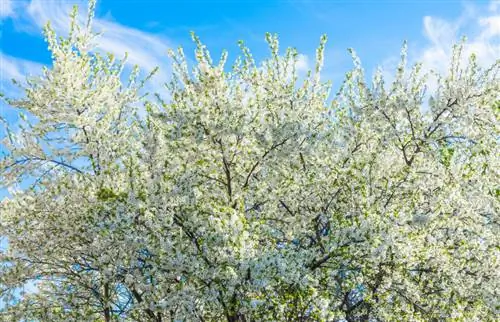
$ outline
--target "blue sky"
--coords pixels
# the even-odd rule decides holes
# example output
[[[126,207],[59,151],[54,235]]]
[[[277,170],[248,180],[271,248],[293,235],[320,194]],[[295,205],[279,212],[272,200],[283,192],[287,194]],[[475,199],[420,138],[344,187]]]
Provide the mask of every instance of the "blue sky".
[[[427,69],[445,70],[452,44],[466,34],[469,39],[466,52],[476,52],[480,64],[487,65],[500,57],[500,1],[408,0],[391,1],[349,0],[332,1],[322,0],[302,1],[294,0],[242,0],[238,1],[222,0],[98,0],[94,29],[105,32],[100,39],[98,50],[112,52],[121,57],[127,50],[130,64],[137,64],[148,71],[159,65],[162,71],[153,82],[153,87],[168,79],[169,64],[166,55],[167,49],[182,46],[188,55],[192,55],[193,47],[189,34],[190,30],[196,32],[211,51],[214,56],[218,56],[223,48],[229,49],[229,62],[239,54],[237,40],[244,40],[258,60],[268,54],[264,36],[265,32],[279,33],[282,47],[293,46],[301,52],[299,69],[305,71],[314,64],[314,53],[321,34],[327,34],[329,38],[325,54],[324,78],[334,80],[334,89],[338,87],[345,72],[351,68],[351,61],[346,49],[350,47],[355,49],[369,73],[380,65],[388,75],[396,66],[401,45],[405,39],[409,42],[409,61],[423,61]],[[49,19],[59,34],[65,34],[69,28],[68,14],[74,4],[79,5],[84,18],[87,1],[21,0],[0,0],[0,91],[10,96],[20,95],[10,83],[11,78],[22,80],[26,74],[36,75],[40,73],[42,65],[50,65],[50,55],[41,33],[42,27]],[[0,115],[13,123],[18,122],[12,109],[0,103]],[[6,194],[0,190],[0,200]]]

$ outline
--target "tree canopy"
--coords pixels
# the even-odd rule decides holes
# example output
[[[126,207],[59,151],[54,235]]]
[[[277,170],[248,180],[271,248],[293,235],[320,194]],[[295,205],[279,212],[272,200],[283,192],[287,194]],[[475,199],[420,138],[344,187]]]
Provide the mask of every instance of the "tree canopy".
[[[0,236],[8,240],[8,248],[0,251],[0,318],[5,321],[369,321],[409,320],[413,321],[472,320],[493,321],[500,312],[499,145],[500,61],[486,69],[479,67],[475,58],[462,55],[463,43],[455,45],[447,74],[425,73],[420,64],[407,67],[405,46],[393,80],[385,84],[381,71],[368,81],[356,53],[352,52],[354,66],[335,95],[330,95],[331,85],[320,78],[326,37],[321,38],[314,69],[302,78],[295,69],[299,54],[292,47],[280,52],[277,35],[266,34],[271,56],[257,63],[242,42],[240,57],[228,68],[225,52],[217,62],[194,34],[196,63],[190,66],[181,48],[171,52],[172,74],[162,93],[144,95],[152,74],[142,79],[137,68],[127,75],[124,60],[93,50],[92,3],[87,23],[81,27],[74,11],[69,36],[58,38],[48,24],[45,33],[53,61],[40,77],[27,79],[23,98],[4,100],[19,111],[23,121],[14,129],[5,122],[4,153],[0,160],[0,182],[13,193],[0,203]],[[33,290],[19,294],[19,289],[30,282]]]

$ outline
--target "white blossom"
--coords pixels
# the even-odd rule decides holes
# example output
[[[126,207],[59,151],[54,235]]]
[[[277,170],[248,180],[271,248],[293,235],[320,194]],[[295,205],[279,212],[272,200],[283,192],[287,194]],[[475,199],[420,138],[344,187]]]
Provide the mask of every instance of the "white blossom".
[[[292,48],[279,55],[278,36],[267,34],[271,57],[258,63],[242,43],[242,54],[231,69],[225,68],[226,53],[215,63],[203,43],[194,35],[196,64],[191,73],[182,49],[170,53],[174,72],[164,94],[143,96],[143,81],[135,70],[126,81],[121,60],[92,51],[93,36],[89,28],[81,29],[73,16],[71,36],[59,39],[48,26],[45,32],[54,63],[38,78],[29,80],[23,99],[6,101],[27,115],[19,132],[6,128],[9,135],[3,142],[7,152],[0,160],[0,180],[13,194],[0,204],[0,234],[10,245],[0,251],[0,297],[6,304],[0,311],[1,320],[42,321],[235,321],[310,320],[314,321],[397,320],[419,321],[440,320],[488,321],[497,316],[500,285],[498,115],[500,100],[499,63],[482,70],[473,57],[463,64],[458,43],[447,74],[439,76],[436,90],[426,94],[427,75],[421,74],[419,65],[406,67],[406,47],[392,85],[386,85],[380,72],[368,83],[358,57],[352,51],[354,66],[330,105],[330,85],[320,82],[326,37],[321,37],[314,70],[305,77],[298,77],[296,67],[300,55]],[[37,290],[18,296],[17,289],[35,281]],[[33,179],[31,188],[19,189],[26,179]]]

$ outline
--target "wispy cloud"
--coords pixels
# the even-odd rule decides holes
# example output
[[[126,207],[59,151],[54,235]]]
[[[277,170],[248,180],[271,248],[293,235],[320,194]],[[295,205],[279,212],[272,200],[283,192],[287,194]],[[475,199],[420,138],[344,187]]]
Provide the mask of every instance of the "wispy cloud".
[[[0,20],[13,15],[14,13],[14,8],[13,10],[14,5],[12,0],[0,0]]]
[[[167,71],[168,67],[167,50],[175,46],[171,41],[160,36],[146,32],[114,22],[107,16],[106,18],[96,17],[93,22],[93,29],[97,32],[103,32],[97,41],[97,49],[115,54],[118,57],[122,57],[126,52],[128,55],[127,65],[137,65],[147,73],[156,67],[160,67],[160,71],[155,78],[156,83],[164,83],[167,79]],[[32,0],[24,4],[24,8],[18,8],[24,11],[23,17],[18,19],[18,23],[22,23],[25,30],[32,31],[36,30],[38,31],[49,21],[54,29],[58,34],[65,35],[69,31],[70,21],[69,15],[72,9],[72,6],[76,4],[79,8],[79,13],[80,23],[83,24],[86,18],[87,2],[79,0],[71,2],[60,0]]]
[[[18,97],[22,94],[21,88],[15,85],[12,81],[13,79],[21,83],[25,81],[26,77],[39,75],[42,71],[42,65],[35,62],[14,57],[7,55],[0,51],[0,93],[4,94],[9,98]],[[0,100],[0,117],[9,122],[12,128],[17,128],[17,112],[11,107],[4,102]],[[2,127],[0,123],[0,138],[3,138]],[[5,193],[0,188],[0,199]],[[2,148],[0,143],[0,152]]]
[[[409,63],[422,62],[425,71],[433,70],[442,74],[447,72],[452,55],[453,45],[459,43],[462,37],[467,37],[463,52],[463,60],[467,59],[471,54],[475,54],[479,65],[483,67],[490,66],[500,57],[500,1],[493,1],[488,4],[479,5],[465,2],[461,15],[453,19],[446,19],[435,16],[425,16],[422,20],[422,26],[424,38],[424,42],[415,47],[415,42],[409,40],[409,55],[408,59]],[[394,72],[400,60],[399,56],[394,55],[386,59],[381,66],[386,83],[390,83],[394,78]],[[428,86],[433,87],[433,79]]]
[[[450,58],[452,45],[458,41],[463,36],[467,36],[467,42],[464,48],[466,57],[474,53],[477,57],[478,64],[485,66],[490,65],[500,58],[500,15],[498,2],[491,2],[488,9],[473,5],[469,5],[465,7],[461,16],[454,20],[448,20],[437,17],[429,16],[424,17],[424,34],[428,41],[428,45],[423,48],[417,55],[417,60],[422,61],[427,68],[433,69],[439,71],[444,71]]]
[[[500,7],[500,1],[498,0],[494,0],[490,2],[489,10],[493,12],[497,11]]]
[[[18,81],[22,81],[28,76],[33,76],[41,73],[42,69],[42,65],[36,62],[31,61],[18,58],[7,55],[0,51],[0,91],[4,93],[7,89],[12,91],[12,78]]]
[[[310,60],[308,56],[304,54],[298,54],[297,59],[295,66],[295,67],[297,71],[300,75],[304,75],[311,69]]]

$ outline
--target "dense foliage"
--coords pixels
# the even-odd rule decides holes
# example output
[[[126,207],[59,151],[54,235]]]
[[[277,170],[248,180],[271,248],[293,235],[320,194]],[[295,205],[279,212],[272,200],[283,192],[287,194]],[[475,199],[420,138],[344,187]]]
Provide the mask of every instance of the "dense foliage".
[[[259,64],[241,43],[242,56],[228,69],[225,54],[215,63],[204,46],[194,35],[196,64],[191,70],[181,49],[170,54],[174,70],[163,94],[143,95],[150,77],[142,81],[135,69],[126,82],[125,61],[93,51],[91,26],[93,1],[87,25],[81,28],[74,15],[68,38],[58,38],[48,26],[45,32],[54,63],[40,77],[28,79],[23,99],[7,99],[8,104],[20,110],[23,120],[17,130],[5,125],[4,154],[0,162],[0,180],[13,194],[0,203],[0,235],[8,240],[8,248],[0,252],[0,316],[2,321],[289,321],[492,320],[500,313],[499,146],[499,62],[487,69],[481,69],[473,56],[466,60],[461,53],[464,44],[456,45],[447,75],[425,74],[419,64],[407,68],[405,48],[393,81],[386,85],[379,71],[369,83],[354,52],[354,67],[333,99],[329,99],[330,85],[320,78],[326,37],[321,38],[314,71],[300,78],[295,68],[299,56],[293,48],[280,55],[277,36],[267,35],[271,57]],[[19,293],[27,283],[33,290]],[[430,77],[437,79],[430,89]]]

